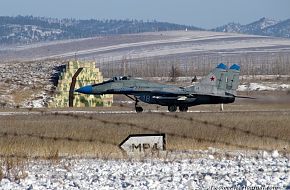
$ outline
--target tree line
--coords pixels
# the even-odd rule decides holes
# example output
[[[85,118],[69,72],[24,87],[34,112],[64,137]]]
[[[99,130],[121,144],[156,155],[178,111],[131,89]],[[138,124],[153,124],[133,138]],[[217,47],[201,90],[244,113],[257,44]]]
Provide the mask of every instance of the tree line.
[[[279,54],[270,54],[269,55],[263,54],[259,55],[243,54],[228,56],[210,55],[192,56],[188,56],[176,55],[164,57],[151,57],[135,58],[125,57],[121,60],[114,60],[114,58],[108,58],[96,59],[96,66],[99,67],[105,77],[109,77],[121,75],[129,75],[137,77],[176,77],[180,76],[185,77],[202,76],[208,74],[219,63],[224,63],[229,67],[234,63],[241,66],[241,75],[255,76],[258,75],[275,75],[279,76],[284,75],[290,75],[290,57],[289,53]]]

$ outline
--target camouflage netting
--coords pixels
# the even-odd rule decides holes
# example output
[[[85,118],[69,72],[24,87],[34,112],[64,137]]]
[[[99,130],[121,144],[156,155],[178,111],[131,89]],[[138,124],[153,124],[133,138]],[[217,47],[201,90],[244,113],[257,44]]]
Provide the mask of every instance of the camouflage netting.
[[[52,103],[48,106],[53,107],[69,107],[69,97],[70,83],[71,85],[73,75],[75,74],[78,68],[83,68],[83,69],[76,79],[75,89],[90,84],[100,83],[103,82],[103,78],[102,74],[99,69],[95,67],[95,62],[88,62],[70,61],[64,68],[59,77],[57,88],[57,92]],[[74,93],[73,107],[94,107],[99,106],[110,107],[113,102],[113,95],[87,95],[78,93]]]

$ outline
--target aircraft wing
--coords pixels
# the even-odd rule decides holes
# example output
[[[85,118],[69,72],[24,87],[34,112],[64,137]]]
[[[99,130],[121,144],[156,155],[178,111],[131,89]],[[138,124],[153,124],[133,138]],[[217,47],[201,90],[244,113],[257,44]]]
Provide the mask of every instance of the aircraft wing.
[[[118,94],[135,95],[145,94],[149,94],[152,96],[165,96],[163,97],[170,96],[175,97],[180,96],[184,96],[189,94],[178,89],[157,89],[139,88],[131,87],[129,88],[125,88],[113,89],[109,91],[105,92],[107,93]]]

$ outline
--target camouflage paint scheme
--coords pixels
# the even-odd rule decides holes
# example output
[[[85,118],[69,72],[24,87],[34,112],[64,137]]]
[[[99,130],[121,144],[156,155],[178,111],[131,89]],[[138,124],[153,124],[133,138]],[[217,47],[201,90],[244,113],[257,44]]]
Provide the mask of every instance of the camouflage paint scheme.
[[[202,79],[197,84],[185,87],[180,87],[172,85],[167,85],[149,81],[133,78],[126,76],[118,77],[114,77],[111,79],[102,83],[85,86],[76,90],[76,92],[87,94],[123,94],[136,101],[135,107],[137,112],[141,112],[143,111],[142,107],[137,104],[140,101],[150,104],[157,104],[163,106],[168,106],[168,110],[171,112],[175,112],[178,106],[180,111],[187,111],[190,106],[205,104],[224,104],[233,103],[237,96],[236,91],[239,81],[240,66],[234,64],[229,68],[221,62],[215,69]]]

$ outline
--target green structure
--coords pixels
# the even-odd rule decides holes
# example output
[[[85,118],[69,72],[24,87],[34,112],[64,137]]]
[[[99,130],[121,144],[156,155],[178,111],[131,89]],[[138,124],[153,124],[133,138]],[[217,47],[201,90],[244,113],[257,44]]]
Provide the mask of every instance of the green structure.
[[[69,93],[71,82],[72,82],[72,78],[76,72],[79,68],[83,68],[83,69],[76,79],[75,90],[85,85],[99,83],[103,82],[102,74],[99,69],[95,67],[95,62],[87,62],[71,61],[66,64],[66,66],[61,74],[60,74],[57,87],[57,92],[54,97],[53,102],[48,106],[53,107],[69,107]],[[74,92],[73,107],[94,107],[99,106],[110,107],[113,102],[113,95],[87,95]]]

